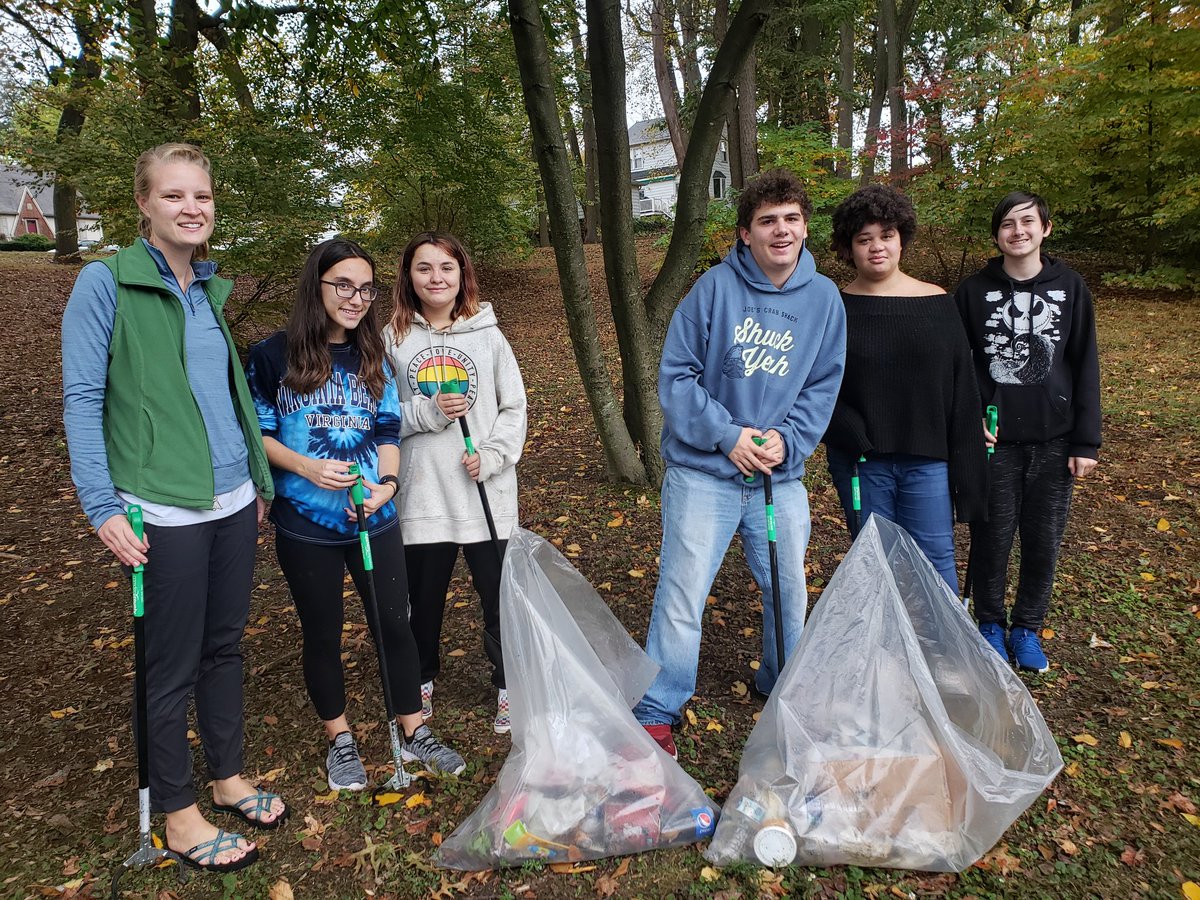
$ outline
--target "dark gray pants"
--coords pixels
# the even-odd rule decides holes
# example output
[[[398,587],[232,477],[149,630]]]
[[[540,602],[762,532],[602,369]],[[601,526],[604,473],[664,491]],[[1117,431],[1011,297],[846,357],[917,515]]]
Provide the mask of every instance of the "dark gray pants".
[[[1010,615],[1011,625],[1040,630],[1049,607],[1058,555],[1069,514],[1074,479],[1068,467],[1068,445],[1065,438],[1042,443],[998,444],[989,465],[988,521],[971,526],[971,573],[976,619],[981,623],[1006,623],[1005,602],[1008,562],[1015,533],[1020,533],[1020,564],[1016,598]]]
[[[175,527],[145,526],[150,545],[144,580],[151,807],[157,812],[174,812],[195,803],[191,748],[187,737],[189,699],[194,696],[197,722],[210,778],[224,779],[241,773],[243,765],[243,673],[240,643],[247,620],[253,577],[257,532],[256,504],[252,502],[234,515],[208,523]]]

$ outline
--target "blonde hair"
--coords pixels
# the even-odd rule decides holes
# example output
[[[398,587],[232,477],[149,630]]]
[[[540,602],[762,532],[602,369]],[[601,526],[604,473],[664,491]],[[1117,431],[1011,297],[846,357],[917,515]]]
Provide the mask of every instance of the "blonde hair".
[[[134,173],[134,198],[143,198],[149,195],[151,188],[151,175],[155,166],[176,163],[188,163],[199,167],[209,175],[211,183],[211,163],[208,157],[197,147],[191,144],[175,142],[160,145],[143,152],[136,161]],[[140,235],[148,240],[152,237],[150,220],[139,211],[138,231]],[[204,260],[208,258],[209,247],[207,241],[193,252],[193,260]]]

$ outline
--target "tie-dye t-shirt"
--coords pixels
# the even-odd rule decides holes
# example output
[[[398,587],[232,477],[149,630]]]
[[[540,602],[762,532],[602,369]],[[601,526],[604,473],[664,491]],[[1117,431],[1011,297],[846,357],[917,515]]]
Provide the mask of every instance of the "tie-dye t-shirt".
[[[401,414],[394,377],[385,361],[386,384],[382,398],[377,401],[358,374],[360,358],[355,343],[329,344],[332,368],[328,382],[309,394],[299,394],[282,384],[287,367],[285,333],[279,332],[250,349],[247,375],[263,436],[273,438],[302,455],[320,459],[335,459],[359,464],[364,480],[378,482],[378,445],[400,443]],[[347,492],[320,488],[301,476],[272,466],[277,495],[269,515],[277,529],[296,540],[326,544],[348,543],[356,539],[357,524],[345,513],[351,502]],[[396,505],[390,501],[367,520],[372,535],[397,525]]]

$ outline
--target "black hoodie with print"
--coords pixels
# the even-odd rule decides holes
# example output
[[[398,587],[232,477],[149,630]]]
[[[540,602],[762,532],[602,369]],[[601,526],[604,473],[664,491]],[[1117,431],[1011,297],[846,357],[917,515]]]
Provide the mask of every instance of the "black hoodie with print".
[[[1003,269],[1003,256],[990,259],[983,269],[961,282],[954,295],[971,345],[982,404],[998,406],[1000,442],[1043,442],[1065,436],[1069,444],[1069,455],[1097,459],[1101,440],[1101,419],[1098,353],[1092,297],[1081,276],[1056,258],[1042,255],[1042,271],[1027,281],[1015,281]]]

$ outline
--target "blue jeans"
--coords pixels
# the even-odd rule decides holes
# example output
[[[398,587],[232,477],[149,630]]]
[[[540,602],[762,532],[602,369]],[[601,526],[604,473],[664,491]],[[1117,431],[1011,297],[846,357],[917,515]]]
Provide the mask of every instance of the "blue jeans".
[[[779,677],[762,476],[749,486],[735,479],[719,478],[685,467],[668,467],[662,487],[663,538],[660,556],[660,571],[646,644],[647,654],[662,668],[648,691],[632,712],[641,724],[679,723],[681,710],[695,692],[701,635],[701,624],[709,591],[735,532],[741,534],[748,564],[763,594],[762,664],[756,675],[756,687],[768,694]],[[784,642],[788,652],[797,644],[803,627],[807,598],[804,561],[810,530],[807,492],[799,478],[773,484]]]
[[[955,565],[952,506],[947,462],[927,457],[895,453],[868,455],[865,461],[858,464],[861,496],[861,519],[864,524],[871,513],[876,513],[898,524],[908,532],[956,596],[960,593]],[[850,529],[854,528],[851,481],[856,456],[827,445],[828,467],[839,495]]]

